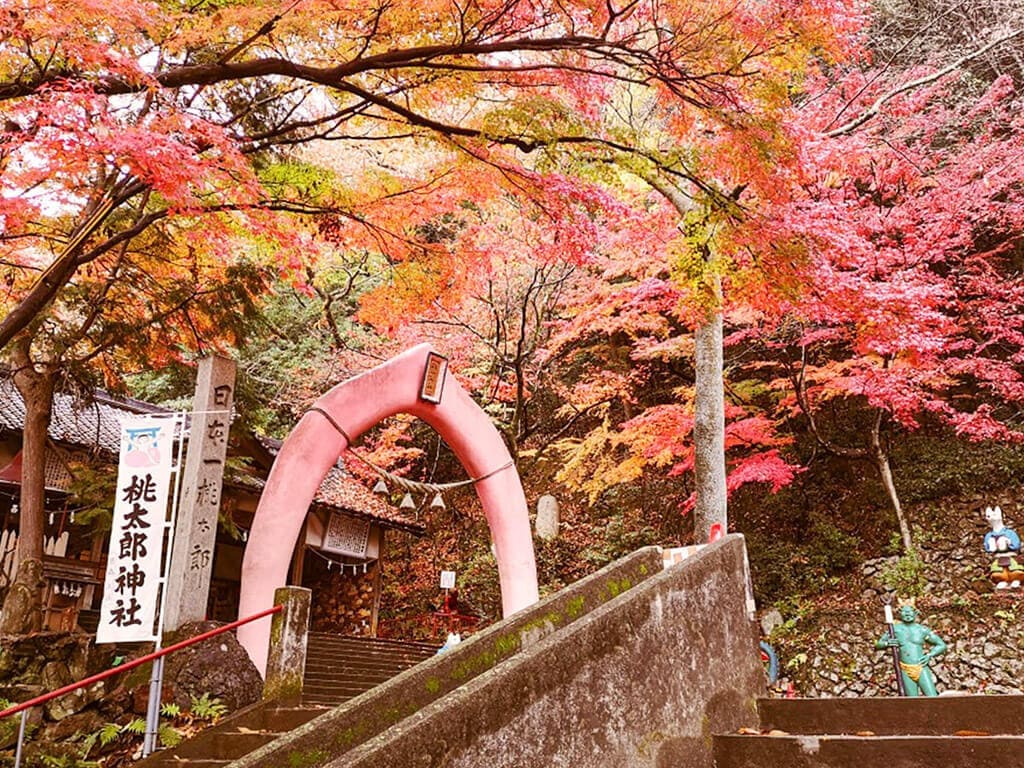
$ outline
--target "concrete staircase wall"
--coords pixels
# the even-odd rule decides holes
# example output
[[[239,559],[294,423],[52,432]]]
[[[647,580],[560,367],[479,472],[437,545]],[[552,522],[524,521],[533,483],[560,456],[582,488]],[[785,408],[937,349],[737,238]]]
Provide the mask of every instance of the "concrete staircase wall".
[[[328,763],[334,768],[405,768],[442,765],[446,768],[518,768],[522,766],[571,766],[575,768],[711,768],[711,728],[733,729],[756,721],[756,696],[764,690],[764,674],[758,658],[742,537],[730,536],[674,567],[654,576],[370,740]]]
[[[335,768],[408,768],[426,766],[502,768],[563,765],[578,768],[711,768],[711,728],[731,729],[756,723],[756,696],[765,688],[758,656],[743,538],[731,535],[671,569],[662,571],[659,551],[643,551],[571,587],[301,727],[232,764],[232,768],[329,765]],[[633,577],[623,575],[629,566],[637,571]]]
[[[540,643],[545,638],[573,624],[634,588],[637,584],[661,575],[662,557],[659,548],[649,547],[623,558],[562,591],[478,633],[452,649],[418,664],[386,682],[328,712],[231,764],[232,768],[278,768],[285,765],[312,768],[328,764],[377,735],[444,698],[452,691]]]

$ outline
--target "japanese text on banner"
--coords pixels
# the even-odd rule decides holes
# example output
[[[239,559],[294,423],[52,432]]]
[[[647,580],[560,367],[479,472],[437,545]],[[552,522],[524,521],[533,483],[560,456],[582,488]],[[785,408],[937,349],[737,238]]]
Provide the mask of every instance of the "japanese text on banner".
[[[155,624],[167,509],[167,502],[171,479],[175,422],[173,417],[151,416],[126,421],[122,426],[120,460],[101,613],[97,631],[97,643],[149,641],[156,639]]]

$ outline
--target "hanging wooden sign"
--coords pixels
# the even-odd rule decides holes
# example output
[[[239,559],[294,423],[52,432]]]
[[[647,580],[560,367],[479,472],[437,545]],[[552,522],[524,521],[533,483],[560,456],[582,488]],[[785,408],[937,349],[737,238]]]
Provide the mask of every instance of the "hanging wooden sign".
[[[370,520],[362,520],[338,513],[331,513],[327,527],[324,533],[321,549],[327,552],[357,557],[365,557],[369,538],[370,526]]]
[[[446,376],[448,361],[445,357],[433,352],[428,353],[420,395],[420,399],[434,403],[440,403]]]

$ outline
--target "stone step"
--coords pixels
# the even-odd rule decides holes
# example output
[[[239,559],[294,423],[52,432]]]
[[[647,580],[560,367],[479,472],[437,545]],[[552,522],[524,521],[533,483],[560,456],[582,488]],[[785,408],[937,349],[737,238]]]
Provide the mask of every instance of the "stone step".
[[[419,663],[427,659],[432,658],[433,654],[425,656],[415,655],[390,655],[358,652],[336,653],[326,653],[315,649],[307,650],[307,667],[351,667],[356,666],[375,667],[408,667]]]
[[[363,669],[352,668],[340,665],[329,668],[313,666],[307,666],[303,687],[303,703],[308,705],[314,703],[334,706],[357,696],[391,679],[415,664],[393,666],[389,668]]]
[[[362,678],[371,678],[375,679],[392,677],[417,665],[414,664],[374,665],[352,666],[343,664],[333,665],[313,664],[306,667],[306,672],[304,676],[306,680],[315,679]]]
[[[341,637],[314,633],[309,635],[304,683],[303,703],[309,705],[336,706],[379,685],[436,654],[437,646],[429,644],[367,638]]]
[[[409,668],[421,663],[424,659],[378,659],[361,657],[327,658],[312,656],[307,656],[306,669],[313,669],[325,672],[355,670],[373,671],[378,670],[400,670]]]
[[[303,705],[310,706],[332,707],[375,688],[380,684],[370,685],[359,685],[331,684],[320,686],[309,686],[304,689],[302,700]]]
[[[173,750],[165,750],[156,752],[138,764],[147,768],[219,768],[230,764],[234,760],[199,757],[186,758],[177,756]]]
[[[1024,735],[1024,695],[975,695],[903,698],[896,697],[817,699],[762,699],[757,703],[763,730],[776,729],[796,734],[852,734],[869,731],[878,735],[956,735],[959,731],[994,735]]]
[[[414,648],[364,646],[352,644],[320,644],[308,643],[306,652],[321,655],[344,657],[349,655],[370,656],[385,658],[428,658],[436,652],[436,648],[432,649]]]
[[[304,684],[303,695],[334,696],[336,692],[349,696],[355,695],[383,684],[388,681],[332,680],[328,681],[314,680]]]
[[[801,735],[780,736],[724,735],[713,738],[715,768],[870,768],[886,766],[902,768],[983,768],[987,766],[1002,768],[1021,768],[1024,764],[1024,736],[877,736],[873,737]]]
[[[438,644],[415,641],[407,641],[383,638],[369,638],[334,635],[323,633],[309,633],[307,642],[309,646],[337,648],[367,648],[379,650],[385,652],[390,650],[408,652],[417,652],[429,654],[437,651]]]
[[[306,662],[306,669],[392,669],[397,668],[404,669],[420,663],[432,657],[421,658],[417,657],[387,657],[354,655],[342,656],[331,656],[307,653]]]
[[[303,694],[303,700],[305,704],[332,707],[363,694],[373,688],[333,688],[331,689],[319,689],[309,691]]]
[[[423,660],[382,660],[354,657],[347,659],[328,659],[313,657],[307,657],[306,667],[307,675],[311,669],[322,674],[328,674],[351,671],[366,672],[403,670],[419,663]]]
[[[364,692],[360,692],[360,694],[333,694],[329,695],[311,694],[304,694],[303,698],[303,702],[313,706],[317,706],[327,708],[334,708],[354,698]]]
[[[306,643],[306,647],[322,649],[348,651],[346,650],[372,651],[376,653],[407,653],[427,655],[437,650],[438,645],[429,645],[422,643],[402,643],[395,640],[389,640],[385,642],[377,640],[337,640],[330,638],[309,638]]]
[[[174,748],[159,750],[140,764],[140,768],[219,768],[271,741],[281,735],[307,722],[325,711],[326,707],[319,705],[308,705],[301,707],[285,707],[257,704],[231,716],[219,724],[206,729]]]
[[[223,726],[234,731],[266,731],[283,732],[291,730],[309,721],[321,713],[323,709],[315,709],[304,706],[300,707],[286,707],[258,706],[241,715],[224,722]]]
[[[411,655],[426,656],[432,655],[440,646],[406,645],[391,641],[387,643],[380,643],[372,641],[348,641],[314,640],[310,639],[307,644],[307,648],[318,650],[346,653],[352,651],[363,653],[368,652],[383,654]]]
[[[243,756],[263,745],[272,741],[285,731],[264,731],[242,732],[233,730],[216,733],[216,738],[202,739],[191,739],[182,743],[174,750],[176,757],[190,759],[194,758],[224,760],[233,760]]]
[[[335,690],[341,690],[361,692],[377,686],[389,680],[394,676],[379,678],[353,678],[307,679],[304,683],[303,689],[304,693],[329,692]]]
[[[380,685],[392,679],[395,675],[384,677],[368,677],[364,676],[348,677],[340,676],[328,678],[308,678],[304,681],[303,692],[306,693],[318,691],[330,691],[338,689],[343,689],[360,692]]]

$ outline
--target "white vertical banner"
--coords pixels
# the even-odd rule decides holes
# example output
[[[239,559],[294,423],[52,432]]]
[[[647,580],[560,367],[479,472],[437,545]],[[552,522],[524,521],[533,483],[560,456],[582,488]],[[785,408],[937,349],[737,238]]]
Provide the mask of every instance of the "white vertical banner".
[[[168,527],[167,504],[173,464],[175,416],[141,416],[125,420],[122,427],[118,476],[103,597],[97,631],[96,643],[152,641],[159,637],[156,627],[164,541]]]

